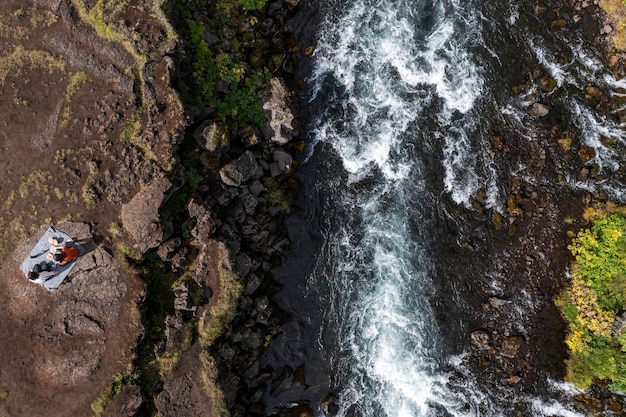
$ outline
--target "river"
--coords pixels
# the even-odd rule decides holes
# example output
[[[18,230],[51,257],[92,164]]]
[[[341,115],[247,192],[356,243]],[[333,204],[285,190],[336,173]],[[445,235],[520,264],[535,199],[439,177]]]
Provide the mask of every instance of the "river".
[[[625,138],[622,126],[592,107],[584,96],[585,87],[593,84],[613,93],[622,87],[602,66],[594,51],[586,50],[575,31],[559,31],[542,23],[535,5],[511,0],[496,2],[445,0],[326,0],[319,5],[322,15],[313,67],[307,79],[305,134],[311,143],[303,168],[303,215],[291,224],[293,250],[278,274],[284,289],[276,301],[295,318],[284,330],[283,338],[270,346],[268,364],[307,364],[308,395],[319,409],[325,386],[336,392],[339,416],[516,416],[501,397],[504,390],[481,386],[464,364],[465,351],[452,348],[433,307],[437,273],[445,259],[438,251],[442,241],[462,241],[464,236],[443,235],[439,224],[446,216],[459,223],[477,210],[475,203],[479,195],[481,210],[503,214],[512,175],[547,188],[558,187],[577,193],[584,191],[601,192],[618,201],[624,201],[620,151]],[[540,96],[547,99],[582,145],[595,148],[595,169],[606,175],[581,179],[576,170],[552,157],[559,180],[529,173],[527,167],[503,167],[490,139],[495,132],[515,131],[518,139],[532,144],[542,139],[542,128],[529,113]],[[542,375],[550,389],[514,398],[535,416],[578,416],[570,400],[576,391],[547,372]],[[521,316],[533,313],[533,302],[522,296],[509,298]],[[531,74],[535,67],[541,67],[554,89],[536,87]],[[289,403],[287,398],[267,398],[270,410]]]

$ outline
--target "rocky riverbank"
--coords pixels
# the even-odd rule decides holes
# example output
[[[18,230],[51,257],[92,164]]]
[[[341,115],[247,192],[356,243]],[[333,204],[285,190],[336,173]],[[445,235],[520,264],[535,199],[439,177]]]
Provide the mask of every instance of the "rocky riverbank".
[[[463,362],[478,384],[500,394],[502,405],[522,415],[531,411],[515,399],[522,397],[540,397],[543,392],[557,392],[552,382],[563,379],[567,348],[564,343],[565,324],[554,304],[554,298],[568,282],[567,273],[571,257],[568,247],[572,236],[587,225],[582,213],[590,206],[604,203],[610,198],[602,192],[573,191],[564,184],[565,178],[576,178],[583,183],[591,178],[604,178],[594,160],[597,150],[582,143],[578,128],[563,118],[551,98],[556,84],[545,65],[528,69],[531,81],[512,81],[511,90],[521,96],[529,94],[528,117],[523,120],[536,139],[530,141],[503,126],[490,138],[492,148],[497,156],[498,171],[506,178],[508,197],[501,214],[482,209],[482,195],[477,195],[474,215],[442,224],[443,235],[464,236],[461,241],[440,242],[441,266],[437,282],[438,294],[435,304],[441,318],[441,326],[452,342],[451,353],[466,351]],[[534,22],[545,26],[545,32],[555,34],[550,43],[559,46],[562,30],[580,34],[587,48],[599,50],[605,64],[619,80],[624,75],[624,55],[613,43],[617,23],[595,2],[572,1],[551,7],[529,2],[520,12],[529,14]],[[601,380],[591,392],[577,396],[576,405],[584,415],[595,415],[602,410],[610,410],[620,416],[626,403],[623,397],[610,393]],[[622,122],[623,90],[603,91],[593,84],[584,89],[588,104],[616,122]],[[468,317],[461,324],[450,317]],[[461,298],[452,300],[449,294],[457,294]],[[622,149],[606,140],[606,144]],[[520,78],[529,80],[525,73]]]
[[[193,2],[106,2],[58,0],[3,3],[0,7],[0,36],[6,51],[0,58],[0,84],[6,100],[1,104],[4,125],[2,146],[7,154],[0,182],[4,214],[0,219],[3,242],[24,241],[18,248],[5,243],[0,248],[3,259],[1,286],[4,305],[0,373],[0,415],[59,414],[160,415],[266,415],[266,397],[287,398],[295,407],[277,411],[282,415],[313,415],[310,399],[314,390],[328,416],[337,408],[329,387],[310,386],[303,366],[273,370],[260,360],[290,318],[271,299],[281,290],[272,276],[291,246],[284,219],[297,208],[300,186],[294,176],[304,144],[300,132],[297,96],[302,73],[313,50],[316,4],[293,0],[269,2],[261,11],[219,10]],[[582,178],[599,175],[593,164],[594,149],[572,140],[573,128],[565,124],[549,100],[554,83],[545,68],[538,67],[511,79],[512,89],[521,95],[535,87],[539,93],[529,111],[529,121],[543,137],[528,143],[504,126],[489,138],[503,173],[525,166],[526,178],[508,174],[508,199],[502,215],[483,208],[484,195],[477,195],[472,217],[439,225],[447,233],[464,239],[440,243],[441,264],[434,303],[452,353],[470,349],[464,362],[482,385],[502,390],[504,402],[514,403],[517,394],[533,394],[549,388],[543,375],[564,376],[564,324],[551,300],[565,283],[569,236],[585,225],[581,215],[585,208],[608,198],[601,194],[571,193],[558,185],[564,175]],[[29,244],[46,223],[57,223],[73,236],[89,242],[90,254],[81,260],[73,277],[54,295],[30,284],[16,269]],[[551,31],[577,31],[602,51],[606,63],[621,78],[625,57],[609,40],[621,27],[594,2],[572,1],[556,8],[529,2],[522,9]],[[590,395],[578,397],[582,410],[621,410],[624,402],[598,385]],[[250,73],[262,75],[266,85],[259,89],[264,123],[257,127],[241,81]],[[588,102],[621,122],[621,95],[587,86]],[[222,64],[215,79],[197,79],[199,39]],[[197,99],[202,80],[216,89],[210,105]],[[523,293],[530,313],[522,315],[513,307]],[[470,317],[461,323],[453,317]]]

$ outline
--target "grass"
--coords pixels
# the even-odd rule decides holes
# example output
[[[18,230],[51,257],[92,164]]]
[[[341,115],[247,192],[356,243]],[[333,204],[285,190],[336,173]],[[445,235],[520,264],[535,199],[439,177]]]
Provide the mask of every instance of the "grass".
[[[96,417],[99,417],[103,414],[106,407],[115,396],[119,394],[124,386],[129,386],[135,384],[140,377],[140,372],[136,370],[132,372],[132,365],[129,365],[129,372],[126,376],[120,373],[115,376],[112,384],[108,387],[92,402],[91,407],[94,412]]]
[[[4,86],[8,77],[18,78],[22,77],[25,73],[36,73],[42,71],[47,71],[50,75],[54,72],[65,73],[65,62],[56,58],[46,51],[40,50],[29,50],[18,44],[11,53],[0,58],[0,85]]]
[[[73,74],[66,88],[66,93],[65,97],[66,101],[71,102],[74,95],[80,88],[83,85],[89,81],[89,77],[84,71],[80,71],[74,74]]]
[[[586,389],[596,380],[607,380],[611,382],[611,389],[626,393],[626,329],[619,326],[614,330],[618,317],[626,308],[626,217],[620,213],[623,209],[616,210],[604,208],[585,214],[594,218],[590,228],[580,231],[569,247],[576,260],[570,268],[573,274],[572,285],[561,293],[556,302],[569,326],[568,335],[566,341],[570,354],[567,364],[567,379],[581,389]],[[601,213],[605,213],[606,217],[599,217]]]
[[[227,417],[230,415],[227,409],[224,394],[221,388],[217,382],[217,371],[214,360],[206,350],[200,354],[200,360],[202,368],[202,378],[205,392],[211,400],[211,411],[209,415],[217,417]]]

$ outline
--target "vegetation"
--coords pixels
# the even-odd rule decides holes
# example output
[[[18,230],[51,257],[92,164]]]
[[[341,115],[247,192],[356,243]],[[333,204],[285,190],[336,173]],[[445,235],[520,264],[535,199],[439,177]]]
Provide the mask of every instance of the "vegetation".
[[[267,2],[267,0],[219,0],[218,7],[223,10],[231,10],[235,8],[239,8],[240,7],[246,10],[259,10],[263,8]]]
[[[626,50],[626,6],[626,0],[604,0],[600,2],[600,7],[605,11],[613,29],[612,33],[609,35],[612,39],[613,44],[617,50],[622,51]]]
[[[136,370],[127,375],[117,374],[114,378],[112,385],[103,391],[100,395],[91,405],[91,407],[94,412],[96,417],[98,417],[102,415],[106,407],[114,397],[120,393],[123,387],[132,385],[140,378],[140,372]]]
[[[260,126],[264,121],[264,114],[257,95],[257,91],[268,83],[271,77],[269,70],[265,69],[252,69],[247,73],[243,65],[234,62],[228,54],[222,53],[215,55],[210,49],[204,37],[204,25],[192,19],[189,11],[181,8],[181,12],[185,15],[194,51],[191,66],[191,80],[196,104],[200,106],[208,106],[214,108],[223,121],[255,124]],[[224,84],[227,92],[217,92],[218,83]]]
[[[626,392],[626,322],[619,317],[626,310],[626,217],[617,212],[606,217],[594,220],[590,229],[581,231],[569,247],[575,258],[572,268],[572,285],[561,294],[556,302],[569,325],[569,330],[566,342],[570,351],[570,357],[567,363],[568,379],[580,389],[587,389],[596,379],[612,381],[612,390]]]

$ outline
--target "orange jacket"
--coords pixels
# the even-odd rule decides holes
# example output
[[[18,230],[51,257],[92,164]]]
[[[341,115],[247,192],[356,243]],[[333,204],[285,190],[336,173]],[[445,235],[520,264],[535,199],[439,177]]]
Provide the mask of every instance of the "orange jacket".
[[[64,259],[58,263],[61,265],[65,265],[71,262],[76,259],[79,255],[79,250],[75,247],[70,247],[62,246],[61,250],[65,255]]]

